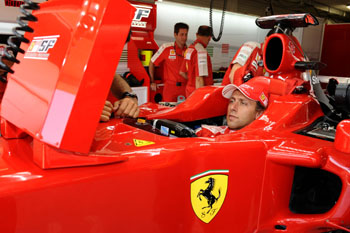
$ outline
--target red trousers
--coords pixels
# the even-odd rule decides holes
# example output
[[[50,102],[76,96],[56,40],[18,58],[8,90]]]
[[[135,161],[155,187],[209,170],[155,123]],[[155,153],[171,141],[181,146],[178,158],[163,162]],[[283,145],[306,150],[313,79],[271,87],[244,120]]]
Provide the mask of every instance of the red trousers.
[[[177,85],[175,84],[177,83],[166,83],[168,82],[164,83],[163,94],[163,100],[161,101],[170,102],[177,102],[177,99],[179,95],[185,96],[186,83],[181,83],[181,86]]]

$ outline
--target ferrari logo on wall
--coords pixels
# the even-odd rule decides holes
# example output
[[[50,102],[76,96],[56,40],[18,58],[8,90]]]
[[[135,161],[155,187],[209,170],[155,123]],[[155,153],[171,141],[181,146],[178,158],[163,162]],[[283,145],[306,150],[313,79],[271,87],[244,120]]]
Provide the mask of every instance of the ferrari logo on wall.
[[[201,173],[195,176],[191,177],[191,201],[192,207],[197,217],[204,222],[208,223],[216,216],[223,204],[226,196],[228,185],[228,170],[211,170]]]

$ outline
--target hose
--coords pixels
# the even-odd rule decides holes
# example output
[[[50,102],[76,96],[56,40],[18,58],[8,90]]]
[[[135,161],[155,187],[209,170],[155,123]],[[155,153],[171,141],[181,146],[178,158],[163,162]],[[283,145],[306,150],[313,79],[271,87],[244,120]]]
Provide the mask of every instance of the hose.
[[[216,42],[217,42],[221,39],[223,31],[225,15],[225,13],[227,5],[227,0],[224,0],[224,3],[223,8],[221,21],[219,34],[218,37],[215,37],[214,33],[214,29],[213,32],[212,39]],[[213,5],[214,0],[211,0],[210,3],[209,19],[210,27],[213,29],[212,15]]]

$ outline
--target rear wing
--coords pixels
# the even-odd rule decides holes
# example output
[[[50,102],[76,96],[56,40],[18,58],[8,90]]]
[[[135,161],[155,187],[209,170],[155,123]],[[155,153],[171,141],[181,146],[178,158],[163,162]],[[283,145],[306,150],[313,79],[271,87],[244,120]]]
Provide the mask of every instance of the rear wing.
[[[279,15],[275,15],[257,18],[256,21],[256,25],[261,28],[264,29],[271,29],[275,27],[275,25],[281,24],[280,25],[285,28],[287,27],[291,28],[304,27],[306,27],[310,25],[318,25],[319,23],[316,17],[309,13],[305,13],[303,14],[299,14]]]

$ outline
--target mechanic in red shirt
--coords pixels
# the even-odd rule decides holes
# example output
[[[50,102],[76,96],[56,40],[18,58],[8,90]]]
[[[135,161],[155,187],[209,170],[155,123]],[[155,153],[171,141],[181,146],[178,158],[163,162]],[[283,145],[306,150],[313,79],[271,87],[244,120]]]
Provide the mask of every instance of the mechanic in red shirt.
[[[185,96],[185,89],[187,80],[182,77],[179,73],[180,68],[184,58],[184,53],[187,47],[186,45],[187,37],[189,27],[186,23],[175,23],[174,30],[174,34],[175,42],[167,43],[162,45],[156,53],[152,56],[149,66],[149,72],[151,81],[151,85],[150,87],[152,91],[156,91],[156,84],[154,81],[155,66],[161,65],[163,66],[164,74],[163,80],[164,82],[163,97],[163,101],[170,102],[177,102],[178,96]]]
[[[230,64],[229,68],[226,72],[223,80],[221,85],[226,85],[230,83],[237,85],[243,84],[245,78],[253,77],[258,76],[263,76],[263,68],[262,51],[262,47],[263,43],[261,44],[254,42],[245,42],[240,48],[234,57]]]
[[[193,44],[189,46],[185,53],[185,58],[183,63],[181,67],[180,74],[188,80],[186,88],[186,97],[188,97],[194,90],[207,85],[213,85],[213,81],[212,66],[210,57],[207,52],[206,48],[211,39],[212,35],[212,28],[208,26],[203,26],[203,25],[198,28],[196,35],[197,39]]]
[[[222,92],[222,96],[230,100],[228,106],[226,118],[227,126],[217,126],[203,125],[195,131],[197,136],[208,137],[212,137],[233,132],[244,127],[248,125],[263,114],[264,110],[267,108],[269,99],[269,86],[270,80],[265,77],[255,77],[244,83],[238,86],[233,84],[229,84],[225,86]]]

